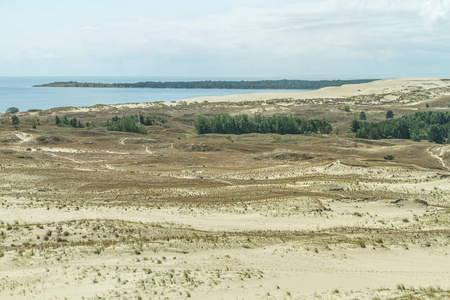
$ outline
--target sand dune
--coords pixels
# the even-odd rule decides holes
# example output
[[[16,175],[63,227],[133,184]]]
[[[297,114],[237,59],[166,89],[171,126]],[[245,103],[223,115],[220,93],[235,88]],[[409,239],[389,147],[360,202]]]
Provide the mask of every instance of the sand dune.
[[[246,101],[258,101],[274,99],[316,99],[343,98],[367,95],[384,95],[389,100],[397,100],[400,93],[407,94],[420,92],[420,90],[442,93],[441,89],[445,89],[444,94],[450,95],[450,90],[448,81],[444,81],[439,78],[425,78],[421,79],[397,79],[379,80],[369,83],[345,85],[338,87],[328,87],[308,92],[276,93],[260,93],[239,95],[208,97],[200,97],[183,100],[189,103],[194,102],[201,102],[205,101],[214,102],[224,102],[229,101],[233,102]]]
[[[241,95],[234,96],[193,99],[167,104],[131,104],[41,112],[42,125],[35,129],[23,119],[20,129],[9,128],[5,119],[0,132],[0,299],[368,299],[448,299],[450,295],[450,199],[449,146],[405,140],[367,140],[352,138],[348,125],[363,108],[371,120],[384,119],[384,109],[393,108],[399,116],[421,108],[427,109],[424,104],[405,107],[429,99],[431,104],[447,111],[449,102],[434,99],[449,94],[447,82],[436,79],[398,79],[318,90],[306,93]],[[191,121],[197,114],[240,113],[249,112],[282,113],[313,117],[318,115],[335,120],[333,124],[340,132],[327,135],[306,135],[246,134],[242,135],[196,134]],[[148,126],[148,136],[131,133],[108,131],[100,126],[89,130],[54,126],[55,115],[66,113],[100,125],[112,115],[157,112],[168,117],[168,123]],[[351,112],[341,109],[342,102],[351,104]],[[387,153],[396,156],[394,160],[383,159]],[[300,105],[297,100],[308,101],[308,105]]]

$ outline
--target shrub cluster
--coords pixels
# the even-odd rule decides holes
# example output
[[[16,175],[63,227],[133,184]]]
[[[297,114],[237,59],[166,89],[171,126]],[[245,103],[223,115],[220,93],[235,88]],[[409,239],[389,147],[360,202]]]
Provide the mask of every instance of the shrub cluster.
[[[6,111],[6,113],[14,113],[12,114],[19,112],[19,109],[16,107],[9,107]]]
[[[139,120],[140,124],[148,126],[152,125],[159,122],[160,123],[165,123],[167,122],[167,118],[157,114],[151,113],[149,114],[143,115],[139,115]]]
[[[144,115],[132,115],[120,117],[115,116],[105,124],[108,130],[115,131],[133,132],[143,134],[147,134],[147,131],[143,125],[148,126],[157,124],[166,123],[168,118],[157,114],[151,113]]]
[[[61,118],[58,116],[55,117],[55,122],[57,126],[63,127],[68,126],[75,128],[84,128],[85,126],[85,125],[81,123],[81,121],[76,118],[69,119],[65,116]]]
[[[147,134],[147,131],[144,126],[140,125],[139,117],[136,115],[132,115],[130,116],[126,116],[120,117],[114,116],[112,119],[107,121],[106,124],[107,129],[111,131],[116,131],[133,132],[143,134]]]

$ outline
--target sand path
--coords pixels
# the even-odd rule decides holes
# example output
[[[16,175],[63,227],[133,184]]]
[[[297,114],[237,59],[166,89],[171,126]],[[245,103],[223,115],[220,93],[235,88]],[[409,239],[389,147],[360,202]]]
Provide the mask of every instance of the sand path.
[[[15,136],[21,140],[21,143],[29,142],[33,140],[33,135],[21,132],[17,132],[16,131]]]
[[[448,167],[443,159],[443,157],[445,153],[445,146],[441,145],[443,146],[437,146],[439,147],[433,146],[428,148],[427,151],[429,154],[439,160],[441,164],[445,169],[450,170],[450,168]],[[435,148],[439,148],[439,154],[435,154],[432,150],[433,149],[437,149]]]

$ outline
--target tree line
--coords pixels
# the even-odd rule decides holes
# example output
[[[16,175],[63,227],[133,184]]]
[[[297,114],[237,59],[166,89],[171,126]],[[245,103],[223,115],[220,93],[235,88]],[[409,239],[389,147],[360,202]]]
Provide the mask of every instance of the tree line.
[[[276,116],[266,117],[259,115],[254,116],[253,118],[243,114],[232,116],[228,114],[222,114],[217,116],[209,116],[199,115],[195,124],[195,128],[199,134],[213,133],[230,134],[261,133],[294,134],[317,133],[326,134],[331,133],[332,127],[329,122],[323,119],[312,119],[308,120],[290,116]]]
[[[438,143],[450,143],[450,112],[430,111],[425,112],[417,112],[413,114],[403,116],[397,119],[392,119],[376,123],[372,122],[353,120],[350,128],[352,132],[356,133],[356,137],[367,139],[389,139],[393,138],[404,139],[411,139],[416,141],[425,140]]]
[[[90,83],[84,82],[80,83],[75,81],[61,82],[56,82],[40,85],[35,85],[35,87],[89,87],[112,88],[157,88],[164,89],[168,88],[177,89],[295,89],[316,89],[333,86],[340,86],[346,84],[357,84],[370,82],[376,79],[360,79],[358,80],[319,80],[315,81],[305,80],[281,80],[235,81],[213,81],[209,80],[205,81],[173,81],[167,82],[155,81],[151,81],[132,83],[115,83],[111,84],[105,83]]]

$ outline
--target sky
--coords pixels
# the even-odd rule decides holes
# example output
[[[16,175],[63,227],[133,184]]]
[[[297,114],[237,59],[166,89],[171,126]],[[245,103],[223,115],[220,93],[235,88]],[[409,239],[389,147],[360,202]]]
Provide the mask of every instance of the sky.
[[[218,77],[284,79],[339,79],[362,78],[450,77],[450,0],[248,0],[215,1],[211,0],[95,0],[62,1],[58,0],[0,0],[0,76],[172,76],[214,78]]]

